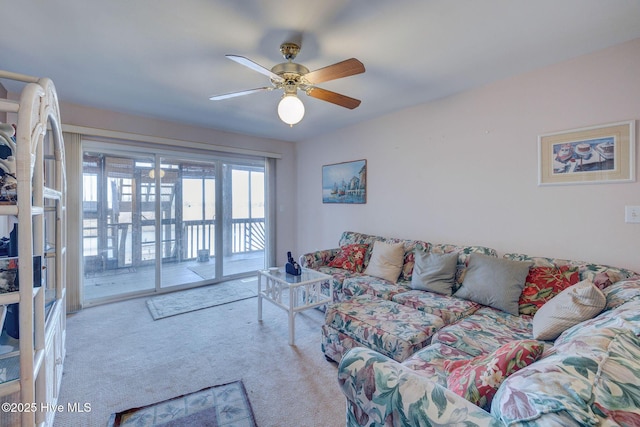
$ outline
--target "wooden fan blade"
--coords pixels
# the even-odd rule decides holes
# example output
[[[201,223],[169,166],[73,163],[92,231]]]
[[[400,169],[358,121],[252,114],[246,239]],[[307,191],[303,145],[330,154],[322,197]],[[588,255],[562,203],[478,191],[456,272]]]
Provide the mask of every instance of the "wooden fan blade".
[[[308,73],[303,76],[309,84],[316,84],[349,76],[359,74],[365,72],[365,67],[360,61],[354,58],[352,58]]]
[[[307,95],[325,101],[350,109],[355,109],[360,105],[361,101],[357,99],[353,98],[334,92],[325,89],[313,87],[306,91]]]
[[[267,76],[276,81],[284,81],[284,79],[278,75],[266,68],[245,57],[234,55],[224,55],[228,58],[255,71]]]
[[[261,87],[263,88],[258,88],[247,90],[242,91],[234,92],[218,95],[213,96],[208,99],[212,100],[222,100],[235,97],[247,95],[258,92],[266,90],[271,90],[274,88],[270,87]]]

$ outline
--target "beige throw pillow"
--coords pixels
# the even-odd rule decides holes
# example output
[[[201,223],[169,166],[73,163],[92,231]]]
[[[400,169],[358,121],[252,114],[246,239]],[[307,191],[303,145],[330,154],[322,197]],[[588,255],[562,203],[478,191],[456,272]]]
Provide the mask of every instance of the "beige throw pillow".
[[[585,280],[567,288],[543,305],[536,313],[533,319],[533,338],[540,340],[553,340],[559,336],[565,330],[586,320],[593,318],[602,311],[606,304],[606,296],[589,280]]]
[[[364,274],[385,279],[391,282],[396,283],[402,270],[404,259],[404,243],[391,244],[380,241],[375,241],[370,259],[368,265],[365,270]]]

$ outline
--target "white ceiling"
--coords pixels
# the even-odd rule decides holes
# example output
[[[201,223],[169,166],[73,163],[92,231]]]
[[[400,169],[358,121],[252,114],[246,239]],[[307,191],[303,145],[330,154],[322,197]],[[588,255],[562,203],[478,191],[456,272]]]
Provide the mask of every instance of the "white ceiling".
[[[0,69],[53,79],[61,101],[202,126],[295,142],[379,116],[640,37],[640,0],[309,0],[0,0],[5,13],[0,28]],[[277,118],[276,107],[281,93],[265,92],[214,102],[207,99],[212,95],[269,85],[267,77],[223,57],[230,53],[247,57],[267,68],[284,61],[278,49],[282,41],[300,41],[303,49],[295,60],[312,70],[355,56],[364,63],[367,73],[325,83],[318,86],[362,100],[361,106],[353,111],[302,95],[307,112],[302,122],[291,129]],[[10,90],[14,90],[10,83],[2,82]]]

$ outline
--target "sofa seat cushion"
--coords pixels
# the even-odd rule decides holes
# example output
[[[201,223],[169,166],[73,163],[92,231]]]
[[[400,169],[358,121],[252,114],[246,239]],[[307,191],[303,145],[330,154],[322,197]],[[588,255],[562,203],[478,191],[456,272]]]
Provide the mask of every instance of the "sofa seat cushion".
[[[366,296],[360,296],[344,302],[329,305],[325,315],[325,325],[335,330],[345,334],[364,345],[398,361],[403,361],[418,350],[430,344],[432,335],[445,324],[439,317],[418,311],[394,302]]]
[[[393,301],[436,316],[440,317],[446,325],[454,323],[463,318],[472,314],[483,306],[475,302],[441,294],[434,293],[417,290],[411,290],[409,291],[395,294],[392,298]]]
[[[536,340],[521,340],[509,342],[491,353],[478,356],[470,360],[451,360],[444,362],[444,368],[449,374],[447,378],[447,388],[452,391],[486,410],[490,410],[490,405],[494,395],[504,380],[509,376],[539,359],[544,349],[544,343]]]
[[[346,278],[362,275],[358,273],[343,269],[334,267],[322,266],[317,268],[317,271],[327,274],[332,276],[333,294],[333,301],[340,301],[345,299],[343,292],[343,283]],[[328,285],[326,287],[328,290]]]
[[[393,283],[387,280],[381,278],[365,275],[359,275],[346,278],[342,285],[342,291],[345,295],[345,299],[356,297],[362,295],[366,295],[376,297],[381,299],[390,300],[398,293],[407,292],[410,288],[409,282],[403,282]]]
[[[447,387],[447,373],[444,368],[444,362],[448,360],[456,361],[459,360],[468,360],[473,357],[467,353],[456,348],[439,343],[432,343],[432,344],[418,351],[403,362],[401,364],[413,370],[418,374],[444,387]]]
[[[637,379],[640,375],[640,339],[631,331],[624,329],[612,329],[604,328],[578,338],[571,347],[557,348],[555,353],[515,373],[506,380],[495,395],[492,406],[492,414],[500,419],[507,425],[561,425],[566,426],[589,425],[640,425],[640,389],[637,384]]]
[[[434,334],[433,341],[454,347],[475,357],[482,354],[492,352],[508,342],[516,340],[532,339],[532,316],[514,316],[499,310],[488,307],[483,307],[471,315],[454,324],[445,327]]]
[[[342,288],[342,282],[347,278],[362,275],[359,273],[340,268],[334,267],[325,266],[317,267],[317,271],[327,274],[331,275],[335,279],[333,283],[339,284]]]

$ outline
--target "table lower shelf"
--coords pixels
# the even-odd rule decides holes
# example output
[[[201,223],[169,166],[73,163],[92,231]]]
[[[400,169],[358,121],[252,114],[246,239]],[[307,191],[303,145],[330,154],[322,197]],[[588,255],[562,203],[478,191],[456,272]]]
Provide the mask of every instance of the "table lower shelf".
[[[282,277],[271,275],[267,273],[259,272],[258,277],[258,320],[262,322],[262,300],[264,299],[279,307],[288,313],[289,323],[289,345],[295,345],[295,315],[299,312],[313,308],[319,307],[332,302],[332,290],[331,281],[329,281],[328,294],[323,293],[323,284],[329,280],[330,276],[319,273],[313,278],[306,280],[301,283],[293,283],[285,281]]]

